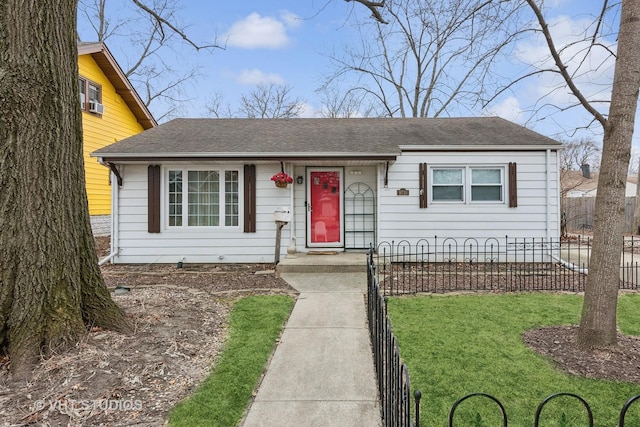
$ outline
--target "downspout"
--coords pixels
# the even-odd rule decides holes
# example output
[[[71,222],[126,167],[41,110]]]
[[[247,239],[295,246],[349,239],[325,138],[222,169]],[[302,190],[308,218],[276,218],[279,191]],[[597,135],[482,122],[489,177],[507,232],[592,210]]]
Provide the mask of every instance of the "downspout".
[[[119,187],[122,183],[122,178],[116,174],[113,170],[115,169],[115,165],[111,164],[105,164],[100,158],[99,162],[111,170],[112,178],[112,201],[111,224],[111,243],[110,254],[98,262],[98,265],[101,266],[112,260],[119,253],[118,242],[118,238],[119,232],[118,228],[119,200],[118,201],[119,194]]]
[[[551,212],[551,171],[551,150],[547,148],[546,153],[546,209],[547,223],[546,228],[547,242],[551,242],[551,235],[550,231],[552,215]],[[573,271],[583,274],[588,274],[588,268],[582,268],[570,262],[564,260],[560,257],[553,254],[552,249],[548,249],[548,254],[552,260]],[[557,199],[558,205],[559,207],[559,199]],[[558,181],[556,185],[560,185]]]
[[[551,153],[548,148],[546,151],[546,237],[548,242],[551,237],[550,229],[551,225],[551,186],[550,182],[551,178]]]
[[[567,268],[573,271],[584,274],[588,274],[588,268],[582,268],[570,262],[562,260],[562,259],[556,256],[549,250],[549,254],[548,254],[555,262],[559,263],[566,268]]]
[[[290,210],[291,214],[290,231],[290,242],[287,248],[287,253],[289,256],[293,256],[297,250],[296,238],[295,234],[296,230],[295,223],[296,225],[295,206],[295,196],[294,198],[296,184],[297,184],[295,176],[295,165],[291,162],[291,172],[290,176],[295,180],[291,186],[290,197]]]

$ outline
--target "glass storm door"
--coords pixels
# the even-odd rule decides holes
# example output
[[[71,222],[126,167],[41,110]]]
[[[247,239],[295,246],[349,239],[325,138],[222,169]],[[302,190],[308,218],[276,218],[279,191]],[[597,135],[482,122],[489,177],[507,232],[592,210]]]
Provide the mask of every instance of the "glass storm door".
[[[310,168],[307,172],[307,179],[309,200],[307,204],[307,246],[312,247],[343,247],[343,208],[342,169]]]

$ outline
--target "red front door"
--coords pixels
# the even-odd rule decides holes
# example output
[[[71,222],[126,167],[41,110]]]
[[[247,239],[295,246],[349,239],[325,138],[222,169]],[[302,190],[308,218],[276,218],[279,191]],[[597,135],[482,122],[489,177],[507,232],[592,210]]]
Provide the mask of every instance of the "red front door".
[[[334,247],[343,245],[342,220],[342,171],[335,169],[318,169],[309,170],[307,178],[310,202],[308,208],[308,246],[329,246]]]

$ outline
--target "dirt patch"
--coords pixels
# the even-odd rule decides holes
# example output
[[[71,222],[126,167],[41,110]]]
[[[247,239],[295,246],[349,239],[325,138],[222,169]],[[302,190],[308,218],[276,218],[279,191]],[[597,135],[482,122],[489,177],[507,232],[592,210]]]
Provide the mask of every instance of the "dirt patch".
[[[557,326],[530,330],[523,334],[523,340],[534,351],[551,359],[560,370],[573,375],[590,378],[622,381],[640,384],[640,338],[626,335],[618,334],[618,349],[606,351],[582,351],[576,347],[577,326]]]
[[[157,426],[165,424],[169,412],[175,404],[189,395],[208,373],[226,338],[228,317],[232,302],[240,296],[279,293],[296,294],[292,288],[265,265],[185,265],[181,270],[175,265],[102,266],[103,275],[115,301],[124,309],[135,331],[130,336],[93,328],[74,350],[42,360],[28,383],[13,383],[8,373],[8,360],[0,358],[0,427],[21,425],[56,426],[80,426],[93,425],[116,426]],[[96,245],[102,257],[109,253],[108,238],[96,238]]]

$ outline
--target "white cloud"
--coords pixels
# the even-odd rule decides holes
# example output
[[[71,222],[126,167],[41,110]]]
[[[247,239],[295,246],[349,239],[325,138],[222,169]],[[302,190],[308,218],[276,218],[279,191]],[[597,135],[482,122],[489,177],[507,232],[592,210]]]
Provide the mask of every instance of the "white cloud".
[[[320,117],[319,111],[316,110],[311,104],[304,102],[300,105],[302,105],[302,109],[299,117],[304,118],[311,118]]]
[[[521,107],[518,99],[514,97],[508,97],[500,103],[493,106],[486,110],[487,115],[497,116],[515,123],[522,123],[523,118],[523,111]]]
[[[236,81],[241,84],[246,85],[268,84],[272,83],[277,85],[281,85],[285,84],[285,80],[279,75],[274,73],[265,73],[258,69],[246,69],[239,72],[241,73],[234,77]]]
[[[598,46],[588,51],[592,40],[586,38],[594,21],[587,19],[572,19],[566,16],[560,16],[549,21],[549,26],[556,48],[560,53],[561,57],[579,90],[590,100],[606,100],[610,99],[610,93],[615,61],[606,49]],[[544,73],[539,75],[537,79],[529,79],[533,84],[529,87],[532,97],[540,98],[545,97],[545,102],[560,106],[575,103],[576,99],[570,92],[562,78],[556,73]],[[551,57],[545,39],[539,34],[535,39],[524,42],[519,45],[516,52],[517,59],[538,69],[555,69],[555,65]],[[610,49],[615,51],[615,43],[604,39],[596,40]]]
[[[302,24],[302,20],[299,16],[294,13],[287,11],[282,11],[281,14],[281,18],[284,23],[289,27],[294,28],[300,27]]]
[[[223,37],[226,41],[226,45],[248,49],[264,48],[273,49],[279,49],[287,46],[292,42],[287,32],[287,27],[296,27],[302,24],[295,14],[288,12],[282,12],[280,20],[274,17],[264,16],[254,12],[243,19],[234,23],[229,30]]]

